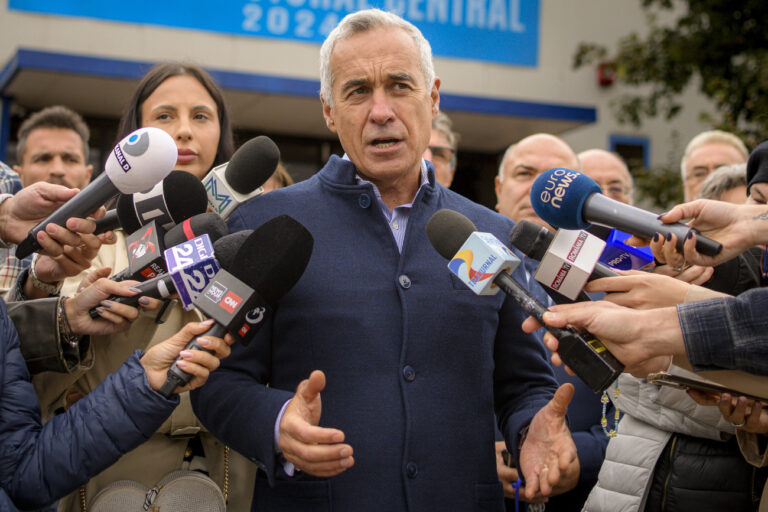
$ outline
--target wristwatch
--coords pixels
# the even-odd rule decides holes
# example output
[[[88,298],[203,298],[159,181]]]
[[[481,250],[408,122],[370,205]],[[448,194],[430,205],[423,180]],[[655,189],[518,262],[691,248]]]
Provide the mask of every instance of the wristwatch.
[[[30,264],[28,278],[31,285],[35,288],[45,292],[52,296],[56,295],[60,292],[63,283],[61,282],[54,284],[47,283],[39,280],[35,271],[36,263],[38,259],[38,253],[35,253]]]

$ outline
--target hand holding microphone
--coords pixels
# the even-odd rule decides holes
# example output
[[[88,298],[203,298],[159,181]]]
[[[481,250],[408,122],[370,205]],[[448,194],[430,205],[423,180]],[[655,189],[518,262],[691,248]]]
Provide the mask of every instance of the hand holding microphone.
[[[768,243],[768,213],[765,205],[739,205],[718,201],[700,199],[695,201],[678,205],[659,218],[665,223],[675,223],[685,219],[691,219],[689,225],[700,233],[694,233],[690,240],[683,240],[683,247],[677,249],[684,255],[686,263],[707,266],[718,265],[735,257],[754,246]],[[715,255],[701,250],[698,243],[705,235],[722,242],[723,251]]]
[[[217,321],[205,335],[222,336],[227,332],[246,343],[265,324],[265,318],[271,315],[278,302],[300,279],[310,259],[314,240],[306,228],[297,221],[286,215],[282,215],[267,222],[251,233],[247,232],[237,251],[226,252],[221,259],[222,267],[230,267],[230,272],[223,269],[218,271],[202,292],[191,300],[202,313]],[[190,375],[174,364],[168,372],[168,379],[159,393],[168,396],[177,387],[189,382]],[[187,345],[187,349],[204,350],[196,338]],[[224,256],[232,259],[233,264],[224,261]],[[228,236],[233,237],[241,236],[242,232]]]
[[[473,284],[491,281],[527,313],[540,320],[547,309],[504,270],[497,270],[504,267],[499,265],[505,258],[513,264],[520,261],[494,237],[487,233],[477,233],[474,224],[464,216],[457,212],[449,210],[440,210],[434,214],[427,224],[427,234],[434,248],[445,258],[449,260],[449,268],[474,291],[468,281]],[[548,330],[561,342],[561,353],[564,360],[593,392],[602,392],[616,379],[623,369],[622,365],[599,341],[586,331],[582,333],[568,327],[558,328],[547,326]],[[472,242],[477,250],[467,249]],[[508,254],[506,258],[503,253],[504,248]]]
[[[16,257],[22,259],[41,248],[38,236],[50,222],[63,227],[70,217],[83,218],[95,211],[109,199],[120,193],[128,194],[149,189],[171,172],[178,155],[175,143],[169,134],[160,129],[149,127],[134,131],[117,144],[107,159],[104,172],[68,201],[32,229],[24,240],[19,243],[16,250]]]
[[[644,378],[649,373],[666,369],[671,355],[686,356],[676,308],[672,307],[647,310],[635,310],[604,301],[580,302],[553,306],[539,318],[532,316],[526,319],[522,325],[523,331],[531,333],[542,327],[548,328],[543,338],[545,345],[553,352],[552,361],[557,366],[564,364],[571,374],[576,374],[567,359],[562,342],[552,329],[571,328],[588,331],[598,337],[618,360],[625,366],[625,371],[639,378]]]
[[[540,218],[557,228],[572,229],[588,229],[592,223],[616,229],[650,240],[657,232],[664,236],[674,234],[677,238],[677,249],[682,251],[684,240],[697,234],[695,227],[672,221],[672,217],[667,217],[667,223],[660,221],[655,214],[614,200],[602,195],[600,186],[589,177],[577,171],[561,168],[555,168],[542,173],[532,184],[530,196],[532,206]],[[704,236],[696,236],[695,244],[697,251],[709,256],[715,256],[723,249],[721,244]],[[681,215],[675,220],[682,220]]]

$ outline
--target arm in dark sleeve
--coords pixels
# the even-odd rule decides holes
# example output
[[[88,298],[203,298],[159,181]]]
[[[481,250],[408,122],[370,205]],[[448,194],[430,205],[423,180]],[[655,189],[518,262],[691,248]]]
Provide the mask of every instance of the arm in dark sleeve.
[[[535,336],[523,333],[520,327],[527,316],[510,298],[506,298],[500,312],[494,351],[495,366],[494,373],[494,388],[495,406],[500,430],[519,468],[519,434],[530,422],[535,414],[548,403],[557,387],[551,367],[546,358],[545,348]],[[520,276],[523,270],[519,268],[512,276],[520,282],[525,282],[525,275]]]
[[[760,375],[768,375],[768,315],[764,314],[768,306],[768,288],[751,289],[737,297],[722,298],[699,302],[679,304],[677,310],[684,341],[686,353],[695,371],[730,369],[740,370]]]
[[[280,390],[267,386],[270,376],[272,319],[267,319],[253,339],[246,347],[238,343],[233,346],[231,356],[222,361],[221,367],[209,377],[206,385],[190,393],[194,412],[198,418],[216,437],[260,466],[266,472],[271,484],[277,471],[282,471],[282,465],[277,463],[276,449],[274,441],[274,430],[276,418],[285,402],[293,397],[293,392]],[[230,232],[235,232],[246,228],[236,209],[229,219]]]
[[[37,508],[67,494],[116,461],[122,455],[148,439],[169,415],[179,401],[175,397],[169,401],[150,388],[137,353],[93,391],[70,408],[41,427],[39,406],[19,349],[18,337],[4,310],[0,305],[0,331],[2,386],[0,393],[0,485],[16,504],[23,509]]]
[[[31,374],[35,374],[46,371],[68,373],[78,368],[86,357],[90,343],[87,336],[82,338],[74,346],[62,342],[58,326],[57,308],[59,297],[53,297],[19,302],[9,302],[7,306],[8,314],[13,322],[19,335],[21,352]]]
[[[277,448],[274,442],[275,421],[284,404],[293,397],[293,392],[275,389],[266,385],[269,380],[269,368],[267,362],[271,360],[271,345],[268,333],[272,327],[269,319],[263,325],[261,330],[247,346],[237,343],[232,348],[232,352],[217,371],[211,374],[205,386],[191,392],[190,396],[194,412],[203,425],[221,441],[259,465],[266,472],[271,485],[276,474],[282,471],[282,465],[277,463]]]

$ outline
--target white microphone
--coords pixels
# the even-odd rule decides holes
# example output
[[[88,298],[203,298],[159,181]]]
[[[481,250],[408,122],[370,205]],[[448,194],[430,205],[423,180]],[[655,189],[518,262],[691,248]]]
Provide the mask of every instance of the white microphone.
[[[259,136],[248,141],[235,151],[230,161],[214,168],[203,178],[202,182],[206,190],[209,204],[212,210],[217,213],[225,220],[238,206],[246,201],[263,193],[262,185],[266,182],[275,171],[280,157],[279,149],[271,139],[265,136]]]
[[[157,128],[149,127],[138,129],[127,136],[116,145],[108,157],[103,172],[82,190],[29,232],[28,236],[16,248],[15,256],[21,260],[41,248],[36,238],[37,234],[45,229],[46,224],[53,223],[63,227],[68,219],[72,217],[84,218],[117,194],[131,194],[148,190],[170,173],[178,158],[178,151],[172,137],[164,131]]]

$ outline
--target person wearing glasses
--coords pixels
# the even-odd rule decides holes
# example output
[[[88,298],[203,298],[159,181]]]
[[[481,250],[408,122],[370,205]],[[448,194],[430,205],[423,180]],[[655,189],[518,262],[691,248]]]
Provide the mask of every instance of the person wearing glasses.
[[[423,154],[423,158],[432,162],[435,169],[435,178],[437,182],[447,188],[450,188],[456,168],[457,162],[457,147],[460,135],[452,130],[452,120],[444,113],[440,111],[432,122],[431,135],[428,148]]]
[[[615,409],[606,401],[604,414],[601,396],[594,394],[579,378],[568,375],[561,367],[554,367],[555,377],[560,385],[569,382],[574,385],[575,391],[571,407],[568,412],[570,430],[577,448],[579,468],[546,502],[546,511],[551,512],[580,510],[595,483],[605,455],[609,432],[615,428]],[[577,170],[582,170],[577,155],[565,141],[551,134],[540,133],[526,137],[507,149],[501,162],[498,175],[495,180],[497,199],[496,210],[516,222],[524,219],[536,223],[554,231],[552,227],[537,216],[531,206],[529,197],[532,183],[542,173],[550,168],[561,167]],[[503,455],[504,442],[497,442],[495,447],[497,455],[497,470],[505,492],[507,510],[514,510],[515,484],[519,474],[515,468],[506,467]],[[544,304],[550,304],[548,294],[531,278],[531,293]],[[524,257],[521,265],[532,276],[535,272],[539,262],[533,259]],[[530,503],[541,503],[545,501],[534,498]],[[519,494],[521,499],[525,500],[522,487]],[[605,430],[601,423],[605,415],[606,421]]]
[[[749,153],[743,142],[736,136],[730,133],[718,130],[709,130],[696,135],[687,145],[681,162],[681,174],[683,182],[685,202],[693,201],[698,195],[703,183],[707,176],[716,170],[719,166],[746,163]]]
[[[626,164],[619,155],[600,149],[590,149],[577,154],[581,164],[582,172],[594,180],[601,188],[603,194],[615,200],[628,204],[632,203],[633,180]]]

